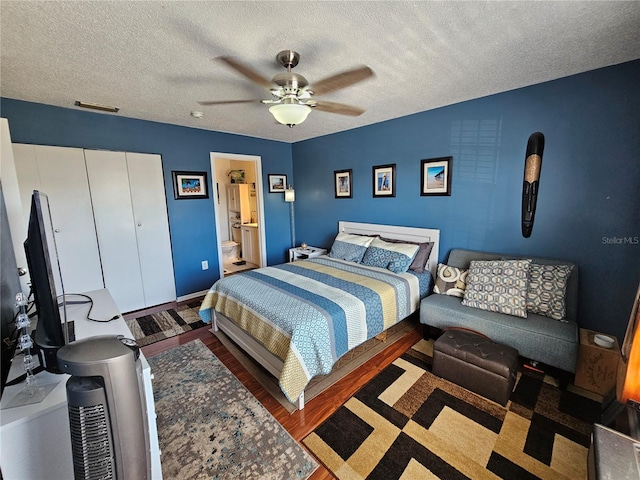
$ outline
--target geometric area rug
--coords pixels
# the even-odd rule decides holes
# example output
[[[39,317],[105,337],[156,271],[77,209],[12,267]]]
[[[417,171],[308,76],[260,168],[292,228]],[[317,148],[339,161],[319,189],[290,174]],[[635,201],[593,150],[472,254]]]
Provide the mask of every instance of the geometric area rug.
[[[302,441],[308,448],[338,479],[506,479],[587,479],[587,457],[593,423],[599,420],[601,406],[599,402],[581,395],[576,388],[559,389],[541,372],[520,367],[515,388],[505,408],[431,373],[432,341],[421,340],[375,377]]]
[[[195,340],[149,357],[148,361],[154,374],[153,386],[163,477],[167,479],[307,479],[319,465],[290,435],[266,409],[200,340]]]
[[[197,301],[187,305],[181,305],[174,309],[170,309],[128,320],[125,320],[138,346],[141,347],[208,325],[203,322],[198,313],[201,302]]]

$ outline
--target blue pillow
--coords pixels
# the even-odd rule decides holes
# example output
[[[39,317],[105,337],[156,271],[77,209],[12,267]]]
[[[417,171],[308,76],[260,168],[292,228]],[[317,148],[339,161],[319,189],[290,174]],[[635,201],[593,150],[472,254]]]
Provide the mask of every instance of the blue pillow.
[[[374,238],[367,249],[362,260],[362,264],[369,266],[384,268],[396,273],[403,273],[407,271],[419,249],[419,245],[402,243],[392,243],[383,241],[378,238]]]

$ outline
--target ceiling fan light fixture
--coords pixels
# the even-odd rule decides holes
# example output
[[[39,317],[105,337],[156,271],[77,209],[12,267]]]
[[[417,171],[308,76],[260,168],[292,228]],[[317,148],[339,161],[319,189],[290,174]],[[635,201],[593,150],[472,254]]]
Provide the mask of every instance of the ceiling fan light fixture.
[[[292,127],[304,122],[311,111],[311,107],[301,104],[278,104],[270,107],[269,111],[279,123]]]

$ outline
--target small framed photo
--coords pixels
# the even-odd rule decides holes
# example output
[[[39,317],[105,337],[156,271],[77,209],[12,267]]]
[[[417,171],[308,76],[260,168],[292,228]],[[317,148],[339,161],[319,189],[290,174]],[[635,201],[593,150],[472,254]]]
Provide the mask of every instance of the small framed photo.
[[[207,172],[172,171],[174,192],[174,199],[204,199],[209,198],[207,187]]]
[[[279,174],[269,174],[268,177],[269,193],[284,193],[287,185],[287,176]]]
[[[373,197],[395,197],[395,171],[396,165],[394,164],[387,165],[375,166],[373,168]]]
[[[421,161],[421,196],[451,196],[451,171],[452,157],[439,157],[441,158],[425,159]]]
[[[334,170],[335,190],[335,198],[352,198],[352,169],[335,171]]]

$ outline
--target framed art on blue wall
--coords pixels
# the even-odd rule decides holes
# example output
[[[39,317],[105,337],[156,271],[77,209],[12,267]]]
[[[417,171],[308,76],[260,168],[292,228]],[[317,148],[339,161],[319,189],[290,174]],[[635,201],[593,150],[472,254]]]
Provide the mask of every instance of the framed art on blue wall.
[[[425,159],[421,161],[421,196],[451,196],[451,171],[452,157],[439,157],[441,158]]]
[[[287,176],[283,174],[268,174],[269,193],[284,193],[287,186]]]
[[[351,168],[346,170],[334,171],[335,189],[335,198],[353,198],[352,193],[352,172]]]
[[[204,199],[209,198],[207,187],[207,172],[172,171],[174,192],[174,199]]]
[[[395,171],[396,165],[394,164],[387,165],[375,166],[373,168],[373,197],[395,197]]]

